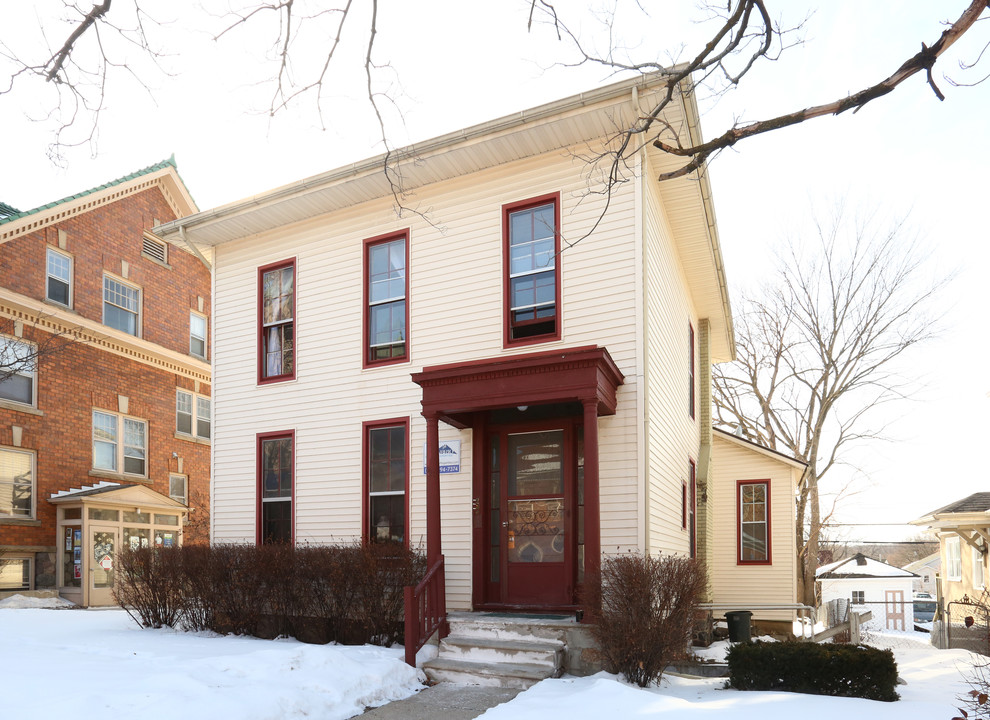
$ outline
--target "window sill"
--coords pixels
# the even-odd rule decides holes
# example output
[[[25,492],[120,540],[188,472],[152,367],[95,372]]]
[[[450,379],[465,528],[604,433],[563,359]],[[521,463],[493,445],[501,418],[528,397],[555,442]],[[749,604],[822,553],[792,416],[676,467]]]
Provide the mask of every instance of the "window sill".
[[[142,252],[141,257],[150,261],[162,267],[170,270],[173,269],[170,264],[152,256],[146,253]]]
[[[42,298],[43,303],[64,312],[68,312],[73,314],[78,315],[78,312],[72,307],[50,299],[48,298]]]
[[[0,525],[34,527],[40,527],[42,524],[40,520],[32,519],[8,518],[0,518]]]
[[[21,412],[32,415],[40,416],[44,416],[44,412],[34,407],[5,399],[0,399],[0,408]]]
[[[149,478],[107,471],[97,470],[90,470],[87,476],[102,478],[112,480],[117,480],[125,482],[137,482],[151,485],[153,481]]]
[[[178,432],[174,432],[174,438],[181,440],[198,444],[209,446],[212,444],[210,439],[202,438],[188,434]]]

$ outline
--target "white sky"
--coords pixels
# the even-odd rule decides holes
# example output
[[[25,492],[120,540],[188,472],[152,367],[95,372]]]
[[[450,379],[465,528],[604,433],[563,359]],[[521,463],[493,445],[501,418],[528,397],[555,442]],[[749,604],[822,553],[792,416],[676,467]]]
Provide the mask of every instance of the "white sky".
[[[822,119],[745,142],[715,160],[710,171],[730,287],[736,292],[766,279],[772,249],[786,238],[805,234],[813,207],[823,213],[841,199],[858,211],[878,210],[884,217],[908,217],[911,229],[928,243],[932,274],[958,272],[940,301],[946,312],[942,336],[911,356],[909,371],[924,380],[915,400],[898,405],[890,418],[889,442],[870,445],[852,458],[861,471],[836,470],[836,485],[855,475],[860,493],[840,504],[838,519],[844,522],[902,523],[978,490],[986,490],[986,471],[976,451],[987,446],[990,375],[985,358],[990,348],[984,311],[990,299],[984,272],[990,260],[983,215],[987,185],[980,173],[990,166],[990,83],[973,88],[954,88],[941,74],[962,78],[956,61],[975,59],[988,34],[984,21],[940,62],[935,76],[947,99],[940,103],[920,76],[853,115]],[[0,200],[24,210],[100,184],[175,154],[182,176],[202,210],[382,152],[362,90],[359,62],[339,65],[325,107],[323,131],[309,101],[273,120],[245,110],[266,107],[268,90],[252,84],[265,74],[256,57],[267,41],[247,32],[211,44],[207,30],[212,22],[193,0],[145,0],[158,19],[175,19],[159,36],[174,53],[164,60],[173,76],[148,71],[136,55],[131,64],[153,88],[155,102],[122,72],[117,73],[102,116],[95,158],[87,147],[68,152],[66,169],[55,168],[45,157],[52,125],[35,121],[50,89],[24,84],[0,99],[0,124],[5,140],[0,172]],[[550,67],[566,51],[545,28],[526,33],[527,2],[471,3],[437,0],[421,3],[380,0],[376,59],[392,64],[403,117],[389,126],[392,145],[425,139],[613,81],[602,69]],[[808,3],[788,0],[784,20],[793,22],[812,10],[806,45],[789,50],[781,62],[765,66],[713,109],[702,105],[704,135],[711,138],[735,117],[751,120],[833,99],[885,77],[962,12],[967,0],[935,3],[924,0]],[[633,55],[666,61],[668,51],[705,33],[687,20],[698,15],[689,1],[668,4],[647,22],[634,14],[632,4],[624,0],[619,13]],[[38,48],[37,17],[46,17],[54,0],[0,4],[0,42]],[[582,3],[560,2],[557,7],[590,37],[603,37]],[[845,535],[852,539],[877,540],[914,534],[915,529],[853,528]]]

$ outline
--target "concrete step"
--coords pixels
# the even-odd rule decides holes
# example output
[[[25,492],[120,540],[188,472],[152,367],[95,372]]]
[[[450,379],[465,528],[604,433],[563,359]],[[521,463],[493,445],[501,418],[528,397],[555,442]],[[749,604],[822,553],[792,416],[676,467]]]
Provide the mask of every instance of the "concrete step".
[[[450,613],[448,619],[451,635],[488,638],[566,642],[569,631],[579,626],[573,616],[561,616],[552,618],[529,619],[524,616],[520,616],[474,613]]]
[[[495,637],[462,636],[458,634],[449,636],[441,641],[439,656],[452,659],[486,663],[506,663],[549,666],[556,671],[562,666],[564,643],[556,640],[539,641],[534,639],[503,639]]]
[[[520,663],[494,663],[474,662],[439,656],[423,664],[422,668],[431,682],[441,682],[496,687],[525,689],[545,679],[560,676],[560,670],[549,666]]]

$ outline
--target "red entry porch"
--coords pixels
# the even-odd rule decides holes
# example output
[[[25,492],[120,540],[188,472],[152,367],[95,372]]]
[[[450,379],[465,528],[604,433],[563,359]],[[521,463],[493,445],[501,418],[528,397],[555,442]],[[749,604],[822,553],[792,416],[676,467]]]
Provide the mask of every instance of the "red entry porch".
[[[604,347],[586,346],[427,368],[411,377],[423,390],[422,407],[427,423],[427,557],[432,568],[441,556],[439,421],[472,432],[472,520],[473,604],[476,609],[576,609],[583,576],[597,572],[601,556],[599,486],[598,416],[615,414],[617,389],[625,379]]]

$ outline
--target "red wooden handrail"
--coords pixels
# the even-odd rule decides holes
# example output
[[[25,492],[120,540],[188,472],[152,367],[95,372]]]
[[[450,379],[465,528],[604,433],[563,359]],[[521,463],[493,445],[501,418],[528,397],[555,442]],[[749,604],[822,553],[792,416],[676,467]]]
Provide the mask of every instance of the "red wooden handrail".
[[[405,619],[405,660],[411,667],[416,667],[416,654],[435,632],[439,632],[439,637],[444,638],[447,633],[445,594],[444,558],[441,554],[435,564],[429,569],[421,582],[415,586],[405,586],[404,591]]]

